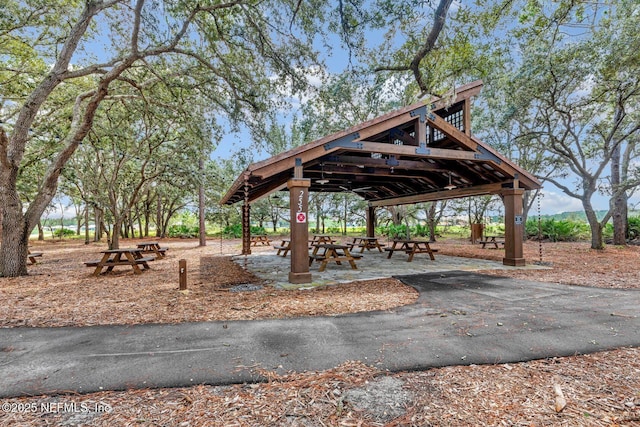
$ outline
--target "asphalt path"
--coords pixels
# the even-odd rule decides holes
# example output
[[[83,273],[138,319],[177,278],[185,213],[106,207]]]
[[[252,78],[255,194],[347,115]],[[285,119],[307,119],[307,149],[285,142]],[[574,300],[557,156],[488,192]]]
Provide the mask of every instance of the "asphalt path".
[[[640,291],[579,287],[495,277],[468,272],[456,271],[397,277],[420,291],[417,303],[393,310],[324,317],[309,317],[273,320],[53,328],[0,328],[0,397],[141,388],[186,386],[196,384],[224,384],[263,381],[264,370],[280,372],[320,371],[334,367],[348,360],[357,360],[389,371],[420,370],[447,365],[508,363],[550,357],[580,354],[615,348],[640,345]]]

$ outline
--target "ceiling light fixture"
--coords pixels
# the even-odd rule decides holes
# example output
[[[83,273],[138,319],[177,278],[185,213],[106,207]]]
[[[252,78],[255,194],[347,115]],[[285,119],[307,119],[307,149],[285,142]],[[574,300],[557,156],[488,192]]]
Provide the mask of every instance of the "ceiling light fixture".
[[[453,184],[452,183],[451,172],[449,172],[449,184],[444,187],[444,189],[448,190],[452,190],[456,188],[457,186]]]
[[[322,185],[329,183],[329,180],[324,178],[324,176],[323,163],[320,164],[321,168],[321,179],[315,181],[319,184]]]

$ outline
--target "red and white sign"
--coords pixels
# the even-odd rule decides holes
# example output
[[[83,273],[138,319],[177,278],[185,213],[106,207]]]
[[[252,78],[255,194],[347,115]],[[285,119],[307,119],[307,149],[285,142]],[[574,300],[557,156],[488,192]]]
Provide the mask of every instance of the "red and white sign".
[[[297,212],[296,215],[296,222],[299,223],[306,223],[307,221],[307,216],[306,212]]]

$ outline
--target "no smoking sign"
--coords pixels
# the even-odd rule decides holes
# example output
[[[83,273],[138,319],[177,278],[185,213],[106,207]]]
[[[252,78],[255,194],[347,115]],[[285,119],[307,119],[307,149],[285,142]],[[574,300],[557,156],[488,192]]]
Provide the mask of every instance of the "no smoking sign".
[[[296,222],[299,223],[306,223],[307,221],[307,216],[306,212],[298,212],[296,215]]]

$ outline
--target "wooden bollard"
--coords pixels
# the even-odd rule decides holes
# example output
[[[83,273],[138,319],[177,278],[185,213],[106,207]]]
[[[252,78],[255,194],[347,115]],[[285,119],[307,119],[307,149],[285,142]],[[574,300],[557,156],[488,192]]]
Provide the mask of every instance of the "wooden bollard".
[[[179,289],[182,290],[186,290],[187,288],[187,270],[186,259],[180,259],[179,262]]]

